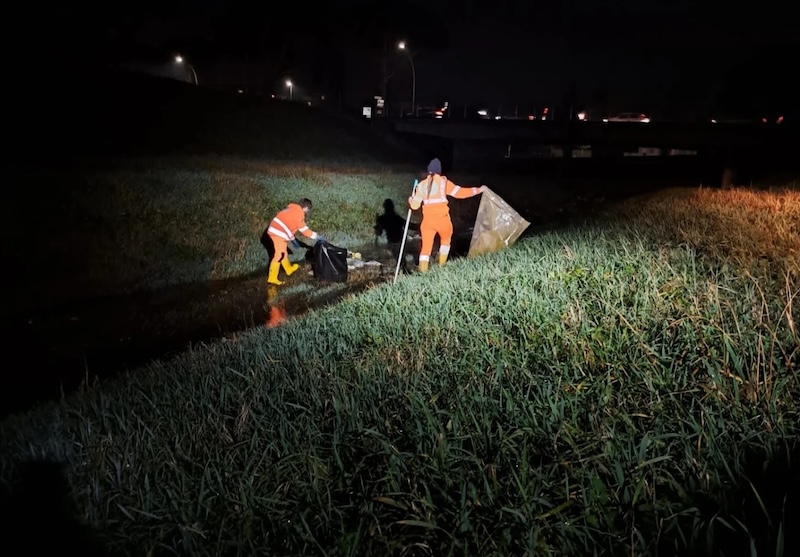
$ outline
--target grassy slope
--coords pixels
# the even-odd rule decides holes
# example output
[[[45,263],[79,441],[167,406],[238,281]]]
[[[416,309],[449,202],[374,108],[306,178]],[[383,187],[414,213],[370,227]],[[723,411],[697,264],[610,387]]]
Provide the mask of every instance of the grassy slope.
[[[27,148],[38,167],[45,156],[100,154],[144,155],[185,154],[211,154],[255,157],[261,159],[343,164],[406,162],[409,152],[379,139],[363,122],[336,115],[322,107],[310,107],[300,103],[289,103],[266,98],[211,90],[172,80],[127,73],[104,73],[70,80],[50,102],[44,104],[33,102],[27,109],[28,120],[20,125],[18,141],[12,146],[21,152]]]
[[[63,200],[39,207],[43,216],[31,229],[15,231],[20,237],[17,246],[21,270],[27,269],[26,286],[59,298],[115,294],[239,276],[265,267],[265,252],[258,240],[270,217],[287,204],[305,196],[313,200],[315,207],[306,222],[342,247],[353,247],[372,241],[375,215],[382,211],[383,200],[389,196],[399,203],[409,189],[408,174],[373,168],[328,168],[319,165],[257,162],[241,159],[196,157],[126,161],[111,169],[58,175],[66,184],[65,190],[56,194]],[[56,276],[51,273],[53,260],[62,263]],[[31,252],[43,255],[38,261],[31,261]]]
[[[244,552],[269,547],[275,554],[398,554],[418,543],[438,554],[590,554],[608,549],[627,554],[674,551],[686,542],[747,550],[749,538],[735,518],[754,529],[764,521],[758,507],[737,507],[736,498],[754,501],[753,491],[769,502],[794,487],[782,481],[776,494],[743,479],[747,456],[773,453],[800,433],[798,368],[797,293],[800,286],[800,196],[796,193],[684,190],[631,201],[598,221],[522,241],[512,250],[484,258],[455,262],[446,270],[410,277],[272,330],[254,330],[231,342],[214,344],[87,393],[2,423],[2,477],[11,478],[17,458],[48,457],[65,460],[80,515],[103,530],[105,541],[121,552],[135,547],[141,553],[160,544],[198,555],[222,554],[238,543]],[[784,517],[778,511],[758,541],[759,551],[775,554]],[[785,528],[783,543],[797,542]]]

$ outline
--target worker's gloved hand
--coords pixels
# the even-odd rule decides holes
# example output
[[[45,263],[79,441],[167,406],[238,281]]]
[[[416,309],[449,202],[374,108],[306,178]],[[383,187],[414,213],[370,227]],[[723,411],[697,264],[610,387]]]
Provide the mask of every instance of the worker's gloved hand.
[[[318,242],[322,242],[327,243],[327,239],[326,237],[322,235],[318,235],[317,240]]]
[[[478,188],[480,193],[483,193],[488,189],[486,185],[482,185]]]
[[[301,245],[297,239],[293,239],[290,244],[293,250],[299,250],[301,247]]]

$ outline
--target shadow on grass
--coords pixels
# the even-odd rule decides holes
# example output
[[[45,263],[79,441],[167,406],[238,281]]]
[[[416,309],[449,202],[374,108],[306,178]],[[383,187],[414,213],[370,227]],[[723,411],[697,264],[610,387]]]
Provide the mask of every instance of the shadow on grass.
[[[704,493],[696,492],[687,494],[697,510],[676,521],[669,519],[657,524],[646,519],[648,510],[634,508],[620,510],[619,521],[613,528],[628,531],[624,516],[636,520],[638,534],[651,555],[694,557],[748,557],[759,555],[782,557],[800,554],[800,539],[796,526],[800,521],[800,478],[793,470],[800,451],[796,445],[769,455],[759,452],[747,452],[738,466],[734,466],[713,498]],[[103,532],[94,530],[76,518],[82,514],[71,494],[65,475],[65,465],[54,461],[37,460],[17,463],[9,485],[3,485],[0,491],[0,509],[4,530],[1,548],[4,555],[20,555],[79,554],[86,557],[99,557],[111,554],[101,546]],[[115,531],[124,530],[124,525],[115,525]]]
[[[725,478],[726,487],[719,490],[713,498],[705,494],[693,494],[694,503],[698,510],[696,517],[682,519],[680,532],[671,532],[664,536],[658,546],[658,555],[681,555],[687,557],[708,557],[713,556],[738,557],[765,556],[786,557],[800,554],[800,531],[796,528],[800,521],[800,476],[797,472],[797,463],[800,458],[800,446],[794,444],[769,455],[762,452],[749,451],[744,456],[739,468]]]
[[[0,551],[5,556],[30,555],[81,555],[85,557],[103,557],[112,555],[99,544],[97,533],[74,517],[79,514],[70,494],[70,490],[64,475],[64,465],[51,461],[30,461],[18,465],[18,476],[11,486],[4,486],[0,498],[0,511],[4,534],[0,543]]]

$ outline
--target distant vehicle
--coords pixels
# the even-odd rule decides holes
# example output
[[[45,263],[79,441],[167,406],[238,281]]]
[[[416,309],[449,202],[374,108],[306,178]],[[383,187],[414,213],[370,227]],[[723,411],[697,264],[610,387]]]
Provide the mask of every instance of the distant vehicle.
[[[709,121],[714,124],[720,123],[727,124],[754,124],[760,121],[754,118],[753,119],[739,118],[713,118]]]
[[[644,114],[640,113],[634,113],[622,113],[612,117],[603,118],[603,122],[635,122],[646,123],[650,122],[650,118]]]
[[[449,108],[449,102],[445,101],[440,105],[420,106],[419,104],[416,109],[416,115],[410,115],[419,118],[432,118],[441,119],[446,116]]]

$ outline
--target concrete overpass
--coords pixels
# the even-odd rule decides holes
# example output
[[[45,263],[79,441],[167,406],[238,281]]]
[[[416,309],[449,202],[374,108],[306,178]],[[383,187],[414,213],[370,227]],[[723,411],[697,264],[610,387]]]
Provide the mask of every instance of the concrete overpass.
[[[728,159],[763,157],[768,158],[794,156],[800,146],[800,127],[783,124],[684,123],[656,122],[651,123],[503,120],[489,120],[467,121],[440,119],[399,119],[383,121],[383,125],[420,146],[443,154],[453,167],[468,168],[512,160],[517,163],[535,159],[585,157],[606,159],[631,155],[650,156],[690,155]]]
[[[702,149],[710,147],[735,147],[761,145],[766,143],[785,144],[789,142],[798,143],[800,129],[787,124],[775,125],[765,124],[761,125],[714,123],[687,124],[666,122],[662,123],[594,122],[558,122],[515,120],[494,120],[464,121],[441,119],[403,119],[389,121],[395,132],[405,134],[415,134],[454,140],[505,142],[522,142],[561,145],[592,145],[597,144],[620,145],[634,145],[688,149]]]

